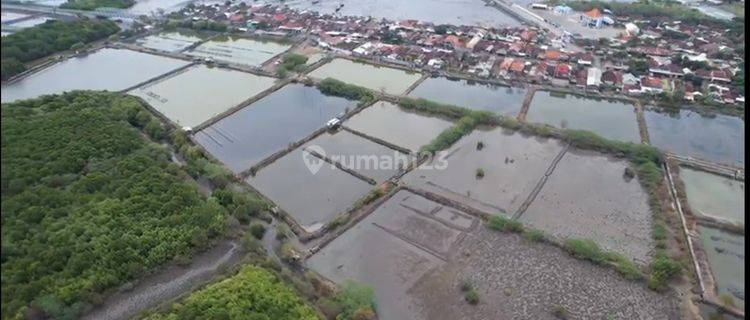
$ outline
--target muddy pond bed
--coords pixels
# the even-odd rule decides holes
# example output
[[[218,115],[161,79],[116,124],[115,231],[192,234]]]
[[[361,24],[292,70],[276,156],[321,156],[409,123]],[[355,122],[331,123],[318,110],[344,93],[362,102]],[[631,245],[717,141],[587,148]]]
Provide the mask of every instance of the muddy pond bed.
[[[407,291],[426,273],[443,263],[452,246],[462,237],[462,231],[477,223],[476,219],[464,213],[448,208],[404,190],[398,192],[367,217],[321,250],[307,261],[307,265],[327,278],[340,283],[348,279],[354,279],[374,286],[378,304],[378,315],[384,319],[421,319],[420,315]]]
[[[560,141],[552,139],[544,139],[511,132],[501,128],[476,130],[460,140],[440,157],[433,159],[405,175],[403,179],[407,184],[435,192],[447,197],[472,205],[491,213],[514,214],[548,170],[553,161],[561,152],[564,146]],[[430,167],[437,168],[444,159],[445,169],[430,169]],[[480,169],[484,174],[480,178],[477,173]],[[482,146],[481,151],[478,146],[481,142]]]
[[[33,98],[47,94],[54,94],[74,90],[105,90],[116,91],[123,90],[152,78],[189,64],[190,62],[128,50],[104,48],[83,56],[74,57],[58,63],[37,72],[19,81],[2,85],[2,102],[9,102],[21,99]]]
[[[647,265],[651,260],[651,255],[654,245],[651,235],[652,225],[652,214],[648,205],[648,196],[636,178],[626,178],[623,171],[630,165],[627,161],[590,151],[570,149],[564,155],[520,219],[526,225],[546,232],[561,240],[568,238],[591,239],[605,250],[618,252],[634,260],[641,265]]]
[[[343,113],[348,108],[353,108],[356,103],[342,98],[323,95],[316,88],[299,84],[289,84],[225,118],[198,132],[194,136],[197,142],[216,158],[224,163],[232,170],[237,173],[249,168],[258,162],[276,152],[287,148],[289,144],[300,140],[320,128],[324,127],[326,122],[332,118]]]
[[[617,319],[679,319],[677,301],[670,295],[661,295],[650,290],[643,284],[623,279],[616,271],[573,258],[557,247],[525,241],[520,235],[489,230],[476,218],[464,212],[437,203],[405,190],[400,190],[363,220],[306,260],[307,266],[327,278],[339,283],[351,279],[372,285],[375,289],[379,317],[386,319],[495,319],[500,314],[512,319],[556,319],[551,311],[555,305],[562,305],[568,310],[572,318],[603,319],[610,317]],[[479,295],[479,304],[471,305],[466,302],[461,287],[463,283],[469,283]]]
[[[130,93],[140,97],[171,120],[182,127],[194,127],[212,118],[271,87],[276,79],[232,70],[199,65],[159,81],[132,90]]]

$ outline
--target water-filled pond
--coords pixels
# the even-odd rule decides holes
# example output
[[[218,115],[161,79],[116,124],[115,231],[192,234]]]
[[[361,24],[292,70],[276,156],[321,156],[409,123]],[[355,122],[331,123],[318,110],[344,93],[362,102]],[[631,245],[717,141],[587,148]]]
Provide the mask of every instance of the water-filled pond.
[[[320,159],[299,148],[263,168],[254,176],[249,177],[245,180],[262,194],[270,199],[291,216],[304,228],[311,232],[318,229],[352,206],[372,189],[372,185],[344,171],[326,165]],[[311,170],[307,163],[320,163],[318,170]]]
[[[641,141],[635,107],[631,104],[618,101],[589,98],[575,95],[568,95],[544,91],[536,91],[526,117],[527,122],[545,123],[560,128],[589,130],[605,138],[638,143]]]
[[[422,76],[418,73],[413,73],[398,69],[367,64],[339,58],[321,66],[309,73],[310,77],[322,79],[330,77],[348,83],[391,94],[402,94],[415,82]]]
[[[710,267],[716,283],[719,295],[731,297],[735,305],[741,309],[744,309],[745,280],[745,271],[744,267],[745,261],[745,241],[744,236],[737,235],[713,228],[698,225],[698,228],[700,233],[702,246],[707,255]]]
[[[420,147],[427,144],[444,130],[452,126],[451,122],[441,118],[421,114],[406,110],[398,106],[388,102],[379,101],[358,113],[346,121],[344,125],[352,129],[383,140],[398,146],[406,148],[414,152],[418,151]]]
[[[148,36],[136,40],[136,43],[147,48],[169,52],[178,52],[183,50],[201,40],[201,38],[195,34],[182,32],[166,32]]]
[[[745,219],[744,214],[744,204],[745,200],[744,195],[744,182],[718,175],[681,166],[679,175],[684,184],[687,199],[693,214],[715,217],[734,223],[744,224]]]
[[[305,148],[309,148],[330,159],[337,162],[343,167],[354,171],[365,176],[373,179],[379,183],[384,181],[395,175],[398,171],[400,167],[405,167],[413,160],[412,156],[397,151],[344,130],[341,130],[333,134],[327,132],[310,141],[301,147]]]
[[[196,133],[195,139],[215,157],[224,163],[235,172],[243,171],[272,154],[287,148],[289,144],[298,141],[318,129],[324,127],[327,121],[342,113],[349,107],[353,107],[356,103],[342,98],[323,95],[314,87],[310,87],[299,84],[290,84],[282,88],[202,130]]]
[[[211,68],[204,65],[198,65],[175,75],[130,91],[131,94],[141,97],[152,106],[171,120],[183,127],[194,127],[227,110],[237,105],[251,97],[271,87],[276,79],[228,69],[216,68]]]
[[[423,98],[434,101],[479,110],[488,110],[510,116],[516,116],[521,109],[526,90],[521,88],[516,88],[464,80],[453,80],[442,77],[433,77],[427,79],[418,85],[409,95],[418,98]]]
[[[669,151],[682,156],[690,156],[720,163],[744,167],[745,138],[744,131],[744,119],[724,115],[704,116],[696,112],[688,110],[681,110],[675,114],[659,112],[655,109],[644,110],[644,115],[651,144],[661,149]]]
[[[39,71],[19,81],[2,86],[2,102],[8,102],[20,99],[33,98],[41,95],[58,93],[74,90],[102,90],[119,91],[188,64],[190,62],[128,50],[105,48],[84,56],[71,58]]]
[[[266,61],[290,48],[291,46],[270,41],[261,41],[250,39],[234,37],[217,37],[200,45],[196,48],[186,53],[192,56],[207,58],[238,64],[253,66],[259,66]]]
[[[379,19],[384,18],[392,20],[405,20],[412,19],[432,22],[436,24],[479,25],[487,27],[510,26],[520,26],[520,22],[498,9],[488,6],[482,0],[413,0],[409,1],[387,0],[349,0],[345,2],[330,0],[324,0],[317,2],[312,2],[308,0],[288,0],[283,3],[295,8],[316,11],[333,14],[339,6],[343,4],[338,12],[343,15],[372,16]]]

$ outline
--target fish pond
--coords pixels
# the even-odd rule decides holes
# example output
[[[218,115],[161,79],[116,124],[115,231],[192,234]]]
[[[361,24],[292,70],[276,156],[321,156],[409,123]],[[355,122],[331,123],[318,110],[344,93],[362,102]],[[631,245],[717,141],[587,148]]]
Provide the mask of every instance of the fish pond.
[[[179,52],[202,40],[202,38],[196,34],[183,32],[166,32],[155,35],[151,35],[136,40],[136,43],[141,46],[152,49],[169,52]]]
[[[270,41],[262,41],[244,38],[234,37],[216,37],[200,45],[196,48],[186,53],[189,55],[204,58],[210,58],[231,63],[258,67],[266,61],[290,48],[288,45]]]
[[[435,192],[449,198],[475,206],[488,212],[514,214],[548,170],[554,160],[563,151],[563,144],[558,140],[533,137],[507,131],[501,128],[479,129],[464,137],[446,151],[405,175],[403,179],[407,184]]]
[[[198,65],[172,76],[133,90],[129,93],[142,98],[161,113],[182,127],[194,127],[227,110],[271,87],[276,79],[233,70]]]
[[[450,121],[438,117],[425,115],[404,109],[389,102],[379,101],[353,116],[343,123],[345,127],[380,139],[415,152],[421,147],[429,143],[443,131],[453,125]]]
[[[341,130],[333,134],[327,132],[310,141],[301,147],[306,149],[309,148],[337,163],[343,167],[354,171],[372,179],[379,183],[384,181],[395,175],[399,170],[399,168],[404,168],[415,159],[413,156],[402,153],[352,133],[345,130]]]
[[[348,83],[379,91],[397,95],[402,94],[414,83],[421,77],[421,74],[409,72],[398,69],[356,62],[346,59],[338,58],[310,72],[309,76],[316,78],[322,79],[330,77]]]
[[[235,172],[240,172],[249,168],[258,162],[274,153],[287,148],[291,143],[296,142],[325,126],[327,121],[353,107],[357,103],[342,98],[324,95],[314,87],[297,84],[289,84],[196,133],[195,138],[205,149]]]
[[[648,205],[648,195],[643,189],[637,179],[624,176],[625,170],[629,165],[627,161],[591,151],[569,149],[557,164],[528,208],[520,217],[520,221],[534,228],[542,230],[562,240],[569,238],[591,239],[604,249],[622,254],[634,260],[641,265],[647,265],[651,260],[650,256],[654,246],[651,236],[652,214]]]
[[[307,265],[327,278],[339,283],[352,279],[374,286],[378,305],[377,314],[384,319],[422,319],[413,300],[408,293],[410,288],[416,285],[423,276],[444,262],[453,245],[463,237],[463,232],[479,222],[476,219],[465,213],[443,206],[407,191],[400,190],[362,221],[354,226],[307,260]]]
[[[345,2],[330,0],[313,1],[305,0],[286,0],[285,4],[298,9],[312,10],[330,14],[338,13],[343,15],[370,16],[378,19],[383,18],[394,20],[406,20],[411,19],[431,22],[437,24],[470,25],[478,25],[486,27],[513,26],[520,26],[520,22],[502,11],[487,5],[482,0],[413,0],[409,1],[387,0],[350,0]]]
[[[744,212],[744,204],[745,200],[744,193],[744,181],[740,181],[723,176],[681,166],[679,175],[684,185],[687,200],[691,210],[694,214],[717,218],[732,223],[744,225],[745,219]]]
[[[21,80],[7,84],[2,85],[2,102],[9,102],[21,99],[33,98],[42,95],[60,93],[73,90],[105,90],[116,91],[123,90],[152,78],[189,64],[190,62],[128,50],[104,48],[89,54],[68,59],[39,71]]]
[[[562,128],[589,130],[605,138],[637,143],[641,142],[635,107],[631,104],[618,101],[597,99],[557,93],[546,91],[537,91],[533,98],[526,117],[527,122],[542,123]]]
[[[744,167],[745,153],[744,119],[723,115],[705,116],[690,110],[681,110],[677,113],[666,113],[650,107],[644,114],[651,144],[661,149],[683,156],[689,156],[720,163],[737,166]]]
[[[368,183],[344,171],[332,167],[301,148],[298,148],[258,171],[255,176],[249,177],[245,180],[262,194],[270,199],[293,218],[300,226],[309,232],[314,232],[354,205],[358,200],[366,195],[374,187]]]
[[[698,225],[698,229],[700,233],[702,246],[707,256],[710,267],[716,284],[719,297],[727,297],[731,298],[735,306],[744,310],[745,288],[745,271],[744,267],[745,261],[745,241],[744,236],[736,235],[728,232],[713,228]]]
[[[458,80],[453,80],[442,77],[433,77],[427,79],[418,85],[409,95],[418,98],[423,98],[437,102],[459,106],[477,110],[486,110],[495,112],[509,116],[516,116],[519,112],[522,106],[526,91],[525,89],[470,81],[462,79]]]

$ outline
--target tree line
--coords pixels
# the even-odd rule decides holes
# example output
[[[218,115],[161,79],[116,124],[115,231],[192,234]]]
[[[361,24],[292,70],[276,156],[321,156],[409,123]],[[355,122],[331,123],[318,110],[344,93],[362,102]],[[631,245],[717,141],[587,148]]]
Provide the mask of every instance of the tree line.
[[[55,20],[51,20],[36,26],[28,28],[4,37],[1,46],[1,78],[5,80],[26,70],[25,63],[48,56],[53,53],[76,48],[95,41],[103,39],[121,30],[114,22],[106,20],[79,20],[67,22]]]

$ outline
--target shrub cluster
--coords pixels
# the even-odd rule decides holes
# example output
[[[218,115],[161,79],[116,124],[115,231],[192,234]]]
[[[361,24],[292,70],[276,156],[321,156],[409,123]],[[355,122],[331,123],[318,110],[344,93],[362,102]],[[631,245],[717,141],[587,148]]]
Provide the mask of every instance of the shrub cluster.
[[[374,99],[374,95],[369,89],[362,87],[350,84],[331,78],[327,78],[318,83],[318,88],[323,94],[343,97],[350,100],[371,101]]]
[[[626,257],[618,253],[605,251],[600,248],[595,242],[589,239],[584,239],[568,238],[564,244],[564,248],[573,256],[579,259],[586,260],[599,264],[605,264],[609,263],[613,264],[618,272],[626,278],[632,280],[641,279],[643,275],[634,263]]]

